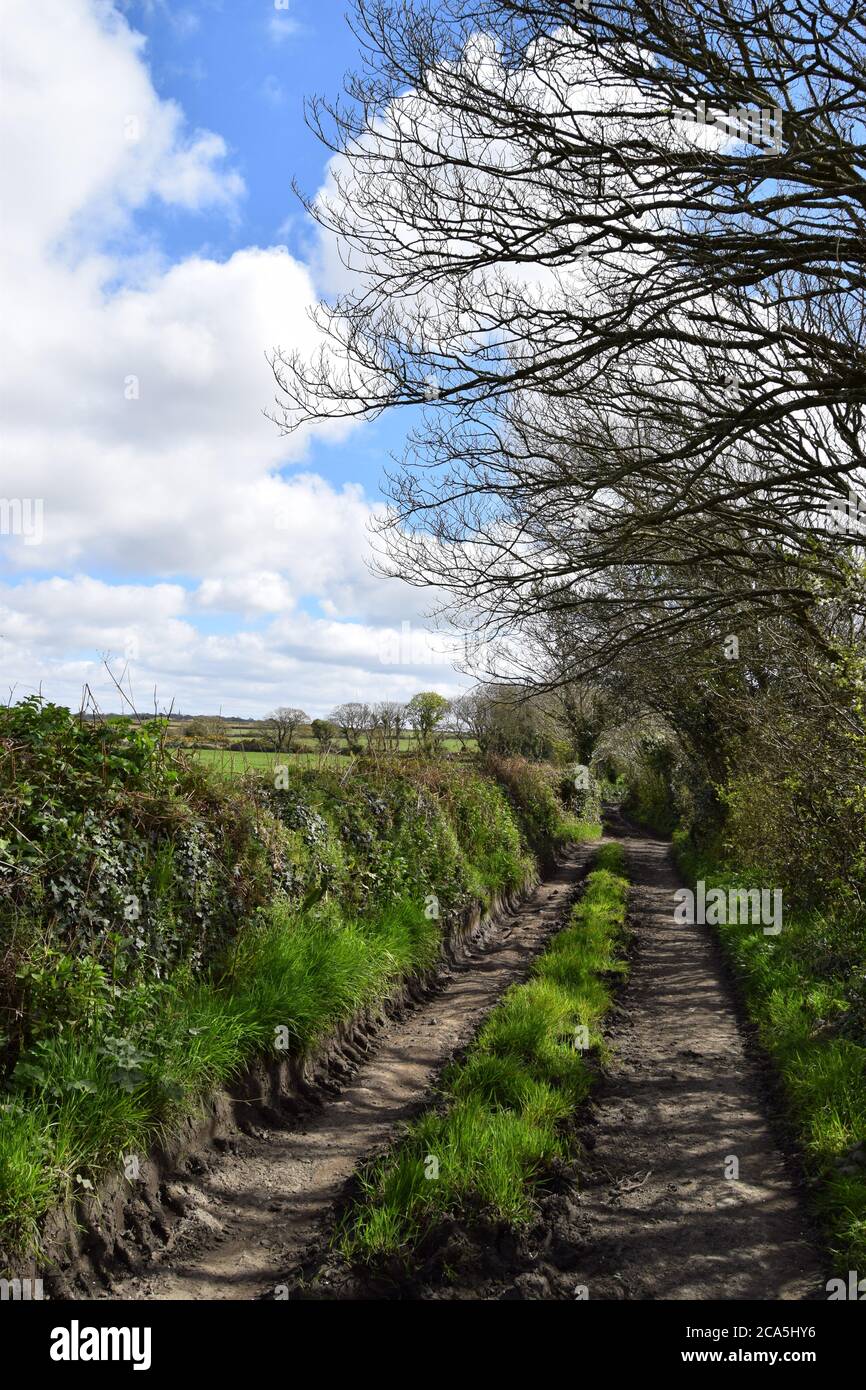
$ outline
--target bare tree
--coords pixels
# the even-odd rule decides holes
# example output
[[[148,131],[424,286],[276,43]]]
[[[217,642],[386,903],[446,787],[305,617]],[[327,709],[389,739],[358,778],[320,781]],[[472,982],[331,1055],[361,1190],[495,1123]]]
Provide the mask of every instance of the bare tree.
[[[354,751],[361,747],[361,736],[370,730],[372,722],[371,710],[369,704],[358,702],[349,702],[335,706],[331,713],[330,719],[337,724],[350,750]]]
[[[276,751],[291,751],[295,732],[299,726],[310,723],[309,717],[302,709],[295,707],[278,707],[268,718],[267,723]]]
[[[356,20],[370,53],[370,69],[349,81],[350,106],[312,105],[311,120],[337,151],[333,192],[309,208],[364,273],[359,288],[319,311],[332,345],[314,362],[277,356],[278,418],[287,430],[315,416],[376,414],[395,405],[424,407],[402,471],[392,478],[384,567],[412,583],[445,589],[451,618],[484,633],[496,653],[512,636],[557,622],[581,625],[580,671],[587,676],[613,665],[626,647],[687,639],[701,649],[713,627],[790,618],[806,642],[830,655],[819,609],[843,589],[857,601],[858,539],[830,523],[840,499],[864,493],[866,187],[862,120],[866,18],[854,0],[790,0],[780,11],[754,0],[731,7],[706,0],[608,0],[589,10],[535,0],[448,0],[438,5],[357,1]]]
[[[405,705],[392,701],[381,701],[372,705],[370,733],[372,740],[384,751],[395,753],[399,751],[402,738],[407,725]]]
[[[448,718],[451,729],[460,742],[462,751],[466,751],[469,742],[475,741],[478,747],[483,750],[485,743],[485,734],[489,724],[489,702],[479,689],[474,689],[452,699],[449,705]]]

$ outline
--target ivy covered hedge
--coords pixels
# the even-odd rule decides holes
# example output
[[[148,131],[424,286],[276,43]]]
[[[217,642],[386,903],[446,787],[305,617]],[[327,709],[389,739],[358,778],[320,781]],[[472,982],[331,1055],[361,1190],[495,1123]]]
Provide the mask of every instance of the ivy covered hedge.
[[[93,724],[34,698],[0,712],[0,1037],[6,1066],[32,1037],[74,1026],[118,990],[139,979],[164,979],[182,962],[197,970],[206,967],[230,939],[238,923],[267,901],[273,886],[267,838],[258,836],[256,808],[238,790],[214,785],[192,767],[179,766],[164,745],[162,724],[138,725],[121,718]]]
[[[325,767],[227,781],[171,752],[161,722],[88,721],[33,698],[0,712],[0,1247],[19,1249],[38,1240],[39,1221],[49,1206],[134,1150],[141,1153],[156,1135],[283,1037],[294,1050],[309,1047],[357,1008],[385,995],[398,980],[432,963],[441,937],[475,902],[486,906],[495,892],[515,889],[552,844],[592,834],[562,803],[562,773],[514,759],[479,765],[398,758],[341,769]]]

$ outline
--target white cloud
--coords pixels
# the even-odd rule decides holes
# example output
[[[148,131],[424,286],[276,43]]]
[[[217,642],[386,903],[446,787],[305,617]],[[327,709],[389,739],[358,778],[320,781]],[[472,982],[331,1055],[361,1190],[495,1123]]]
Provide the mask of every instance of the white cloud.
[[[372,576],[367,566],[371,506],[358,485],[335,487],[303,468],[311,433],[282,439],[264,414],[276,391],[264,354],[276,346],[307,351],[317,342],[307,312],[317,293],[308,268],[280,247],[247,247],[223,263],[200,255],[166,266],[156,248],[109,254],[119,233],[134,232],[136,211],[156,199],[178,209],[235,214],[244,186],[218,133],[188,130],[180,108],[159,98],[149,78],[144,42],[106,0],[10,0],[5,27],[2,185],[5,319],[0,377],[4,431],[0,498],[42,498],[45,534],[37,546],[20,536],[0,536],[0,663],[7,683],[75,703],[85,680],[116,708],[100,655],[131,653],[138,691],[200,711],[227,704],[262,713],[278,702],[307,702],[316,713],[355,693],[371,698],[408,696],[437,673],[443,690],[454,676],[415,644],[404,661],[382,662],[384,634],[418,620],[423,600],[414,590]],[[337,421],[318,426],[317,433],[351,447],[352,427]]]
[[[4,98],[0,108],[0,136],[4,147],[3,186],[15,196],[4,196],[3,245],[8,255],[28,261],[36,251],[49,251],[60,237],[86,245],[126,222],[130,213],[153,198],[195,209],[215,205],[233,207],[244,191],[241,176],[225,164],[226,146],[219,134],[188,130],[178,104],[158,98],[144,61],[144,41],[110,5],[82,0],[42,0],[38,7],[27,0],[8,0],[4,12],[3,82]]]
[[[206,581],[192,593],[180,585],[108,584],[85,575],[64,579],[29,580],[14,586],[0,585],[0,659],[5,687],[14,687],[19,698],[40,686],[47,697],[76,706],[86,683],[104,709],[118,708],[118,696],[103,662],[107,660],[118,679],[124,672],[140,709],[152,708],[155,689],[159,708],[175,707],[189,713],[222,708],[237,713],[265,714],[278,703],[301,703],[313,717],[343,699],[407,699],[421,687],[455,694],[462,683],[450,667],[448,644],[406,624],[391,628],[319,618],[293,609],[293,597],[282,576],[264,573],[239,577],[236,581]],[[265,619],[261,627],[211,633],[199,631],[192,620],[203,611],[218,612],[224,603]]]
[[[267,27],[270,40],[275,44],[279,45],[289,39],[294,37],[302,31],[302,25],[287,12],[289,6],[275,4],[274,13],[270,16]]]
[[[202,609],[223,612],[239,612],[246,615],[254,615],[266,613],[285,613],[295,606],[295,598],[288,580],[282,575],[274,571],[247,572],[228,579],[217,577],[203,580],[195,595],[198,606]]]

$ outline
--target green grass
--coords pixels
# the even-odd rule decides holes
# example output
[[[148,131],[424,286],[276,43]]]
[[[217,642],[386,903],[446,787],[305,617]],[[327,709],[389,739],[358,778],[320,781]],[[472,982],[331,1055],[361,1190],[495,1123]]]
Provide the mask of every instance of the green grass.
[[[55,1204],[94,1185],[101,1175],[133,1153],[141,1162],[154,1142],[163,1141],[217,1089],[234,1080],[255,1059],[284,1047],[294,1055],[304,1054],[360,1009],[385,997],[399,981],[432,965],[438,954],[442,925],[426,915],[422,902],[405,899],[353,919],[334,898],[305,913],[280,899],[237,937],[229,957],[205,979],[182,967],[163,980],[131,985],[120,992],[107,1019],[87,1013],[24,1049],[0,1102],[0,1247],[8,1252],[37,1249],[40,1223]],[[479,808],[465,796],[463,841],[474,846],[480,868],[467,861],[471,884],[486,902],[493,888],[514,886],[515,876],[532,868],[512,825],[513,845],[495,840],[510,828],[493,819],[489,826],[464,819]]]
[[[382,999],[399,980],[434,963],[439,948],[439,928],[416,904],[401,903],[370,920],[345,921],[333,906],[298,918],[280,904],[245,939],[218,980],[197,983],[188,975],[150,992],[146,1002],[131,996],[126,1003],[130,1015],[143,1005],[137,1028],[119,1021],[125,1037],[65,1034],[44,1040],[24,1056],[17,1069],[15,1084],[0,1112],[0,1247],[24,1250],[35,1245],[40,1221],[53,1204],[132,1152],[143,1158],[151,1144],[172,1129],[183,1115],[194,1113],[208,1094],[236,1077],[256,1055],[305,1052],[362,1007]]]
[[[601,822],[585,821],[567,812],[560,817],[557,839],[561,844],[572,843],[577,844],[600,838],[602,831]]]
[[[341,752],[337,749],[329,753],[322,753],[313,738],[295,738],[293,752],[238,750],[226,748],[196,748],[185,745],[173,745],[182,752],[228,777],[237,777],[252,769],[270,769],[277,765],[286,765],[291,769],[327,766],[348,766],[345,741],[340,742]],[[441,749],[448,752],[458,752],[462,746],[457,738],[444,738]],[[400,744],[400,753],[417,753],[417,744],[413,739],[403,738]],[[475,743],[469,743],[467,751],[474,751]]]
[[[464,1059],[450,1067],[443,1078],[442,1107],[424,1114],[395,1148],[360,1176],[361,1195],[345,1214],[336,1238],[346,1257],[367,1262],[396,1254],[405,1259],[446,1214],[482,1215],[518,1224],[528,1221],[555,1157],[569,1157],[576,1149],[567,1124],[591,1087],[593,1073],[578,1042],[603,1053],[600,1024],[611,1003],[611,978],[626,971],[622,951],[628,884],[622,873],[622,852],[617,845],[604,846],[569,922],[535,963],[529,981],[510,989],[488,1018]]]
[[[440,939],[474,910],[519,887],[535,872],[537,853],[596,829],[573,820],[550,789],[562,774],[512,759],[506,787],[492,769],[454,758],[399,758],[386,763],[335,757],[313,768],[285,755],[208,750],[196,758],[174,758],[163,746],[164,725],[81,721],[64,708],[27,700],[0,712],[0,799],[3,803],[0,1005],[0,1244],[7,1257],[35,1246],[46,1211],[75,1191],[89,1190],[126,1155],[140,1159],[210,1095],[282,1041],[296,1056],[435,957]],[[285,785],[274,783],[267,770],[280,760],[292,768]],[[246,782],[234,780],[234,769],[251,771]]]
[[[278,1027],[287,1027],[291,1052],[304,1052],[362,1007],[385,997],[397,981],[435,964],[441,936],[436,922],[427,918],[422,907],[405,902],[369,921],[345,922],[335,909],[294,922],[284,909],[277,908],[266,928],[247,941],[231,972],[232,1003],[242,1016],[251,1015],[267,1037]]]
[[[866,1048],[862,1025],[862,1000],[855,995],[866,976],[863,921],[852,912],[849,920],[837,913],[831,921],[816,912],[793,917],[786,911],[780,935],[766,938],[760,926],[730,924],[714,927],[740,981],[748,1012],[757,1025],[761,1043],[776,1065],[788,1104],[788,1111],[812,1180],[813,1199],[825,1224],[830,1248],[839,1270],[866,1269],[866,1166],[847,1174],[843,1169],[846,1152],[866,1137]],[[739,886],[737,876],[700,861],[680,842],[677,847],[679,863],[689,880],[703,879],[709,886]]]
[[[236,751],[225,749],[196,749],[187,751],[198,761],[212,768],[223,776],[238,777],[250,770],[269,770],[282,765],[294,769],[346,763],[337,753],[324,754],[314,751],[293,752],[293,754],[256,751]]]

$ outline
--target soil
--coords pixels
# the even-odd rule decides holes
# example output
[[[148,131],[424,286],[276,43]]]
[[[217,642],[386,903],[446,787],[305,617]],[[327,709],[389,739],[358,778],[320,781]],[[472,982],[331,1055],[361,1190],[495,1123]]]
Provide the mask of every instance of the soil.
[[[450,1221],[430,1234],[407,1271],[395,1262],[376,1271],[351,1268],[322,1241],[289,1274],[290,1297],[524,1300],[801,1300],[825,1297],[826,1263],[805,1203],[795,1155],[786,1154],[767,1067],[742,1020],[718,947],[705,927],[674,924],[672,895],[680,885],[668,843],[619,823],[630,879],[631,971],[612,1014],[607,1038],[611,1054],[604,1081],[578,1120],[581,1158],[556,1170],[533,1225],[519,1234],[503,1225]]]
[[[339,1083],[311,1095],[302,1115],[271,1117],[217,1140],[163,1182],[157,1197],[169,1220],[153,1222],[129,1273],[119,1274],[109,1266],[73,1295],[122,1299],[603,1299],[798,1300],[825,1297],[826,1261],[805,1203],[802,1179],[776,1114],[770,1069],[752,1039],[709,929],[673,923],[673,893],[680,884],[667,843],[614,818],[612,832],[624,847],[630,879],[630,974],[609,1017],[609,1059],[591,1102],[575,1118],[581,1156],[555,1169],[532,1225],[519,1232],[478,1219],[451,1220],[432,1232],[407,1268],[396,1263],[375,1270],[352,1268],[329,1247],[328,1234],[359,1167],[388,1144],[432,1096],[443,1066],[466,1045],[506,987],[525,977],[532,959],[564,921],[593,850],[577,849],[528,899],[440,978],[435,996],[406,1006],[371,1038],[343,1048]]]
[[[331,1060],[328,1079],[307,1090],[305,1105],[293,1104],[287,1118],[266,1107],[264,1123],[250,1123],[189,1157],[183,1169],[165,1178],[150,1206],[150,1220],[122,1233],[125,1258],[135,1272],[124,1275],[110,1258],[102,1260],[94,1277],[78,1271],[76,1289],[65,1288],[66,1295],[135,1299],[247,1299],[272,1295],[287,1264],[297,1259],[361,1162],[387,1145],[423,1105],[444,1065],[469,1041],[504,989],[527,974],[530,962],[562,924],[595,850],[586,844],[569,851],[560,865],[514,910],[477,935],[472,948],[438,975],[433,996],[407,1000],[369,1039],[358,1029]]]

